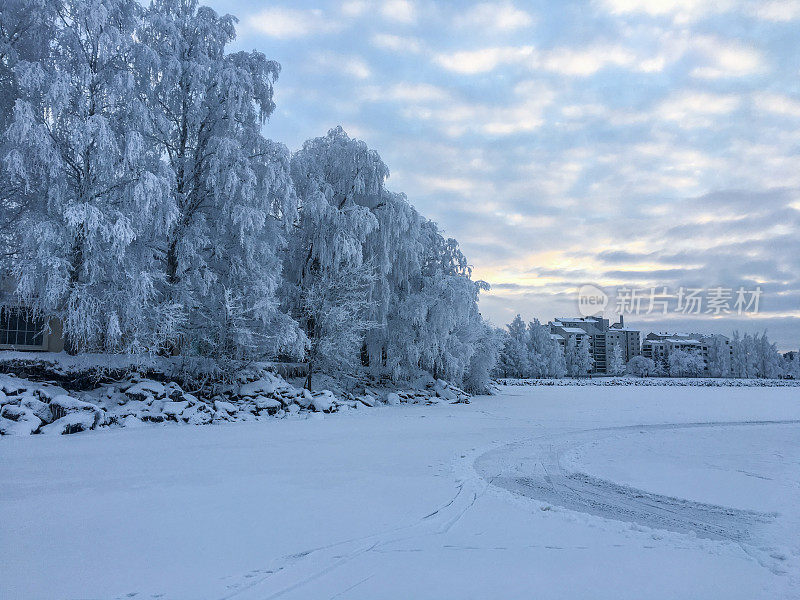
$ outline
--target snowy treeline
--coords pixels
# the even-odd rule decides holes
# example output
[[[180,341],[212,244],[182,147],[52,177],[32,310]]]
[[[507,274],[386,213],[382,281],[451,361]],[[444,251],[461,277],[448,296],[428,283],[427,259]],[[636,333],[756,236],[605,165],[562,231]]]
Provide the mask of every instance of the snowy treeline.
[[[766,333],[741,335],[735,331],[729,345],[719,335],[711,338],[705,358],[699,351],[675,350],[662,360],[655,362],[651,360],[647,364],[640,360],[633,366],[635,371],[641,371],[645,375],[667,375],[675,377],[691,377],[705,375],[713,377],[727,377],[747,379],[788,377],[797,379],[800,374],[797,365],[797,360],[786,360],[779,353],[775,344],[770,342]]]
[[[641,355],[633,356],[626,365],[623,348],[614,342],[606,350],[607,375],[616,376],[625,374],[640,377],[698,377],[703,376],[750,379],[757,378],[787,378],[800,379],[800,356],[797,352],[791,360],[784,359],[778,352],[775,344],[771,343],[765,333],[742,336],[735,331],[729,345],[722,336],[711,336],[707,351],[675,349],[655,360]],[[577,343],[577,336],[570,335],[563,347],[551,336],[549,326],[541,324],[537,319],[527,324],[518,314],[504,329],[495,331],[502,344],[493,374],[499,378],[539,379],[585,376],[592,370],[593,362],[588,335],[581,336],[581,341]]]
[[[536,378],[574,376],[585,375],[591,365],[588,345],[582,344],[579,348],[574,342],[566,347],[566,351],[551,337],[549,327],[535,319],[526,325],[519,314],[499,334],[503,342],[495,372],[499,377]]]
[[[483,392],[498,351],[497,335],[479,316],[476,299],[484,283],[471,280],[471,270],[456,241],[445,237],[400,195],[385,188],[389,171],[376,152],[338,128],[308,142],[296,153],[262,135],[262,127],[275,108],[273,92],[281,67],[260,52],[227,52],[235,34],[235,17],[221,16],[194,0],[154,0],[145,8],[135,0],[4,0],[0,19],[1,235],[3,272],[13,282],[15,300],[41,315],[62,320],[69,350],[192,354],[219,359],[302,358],[310,363],[309,381],[316,370],[392,381],[425,372]]]

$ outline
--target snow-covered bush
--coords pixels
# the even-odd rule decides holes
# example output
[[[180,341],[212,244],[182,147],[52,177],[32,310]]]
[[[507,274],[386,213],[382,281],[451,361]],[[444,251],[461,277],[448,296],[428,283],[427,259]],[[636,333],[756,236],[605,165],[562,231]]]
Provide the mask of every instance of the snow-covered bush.
[[[639,355],[638,355],[631,358],[628,362],[626,368],[626,374],[642,377],[646,377],[655,375],[657,371],[655,363],[652,359]]]
[[[669,353],[668,363],[669,375],[673,377],[694,377],[702,374],[705,368],[705,363],[703,358],[698,352],[679,350],[675,350]]]

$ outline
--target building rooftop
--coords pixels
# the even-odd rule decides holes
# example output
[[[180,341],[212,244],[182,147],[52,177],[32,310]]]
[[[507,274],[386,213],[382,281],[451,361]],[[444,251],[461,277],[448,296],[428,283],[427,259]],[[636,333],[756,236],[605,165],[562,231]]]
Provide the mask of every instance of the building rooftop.
[[[580,328],[568,327],[563,327],[564,332],[568,333],[581,334],[586,335],[587,333],[586,331]]]

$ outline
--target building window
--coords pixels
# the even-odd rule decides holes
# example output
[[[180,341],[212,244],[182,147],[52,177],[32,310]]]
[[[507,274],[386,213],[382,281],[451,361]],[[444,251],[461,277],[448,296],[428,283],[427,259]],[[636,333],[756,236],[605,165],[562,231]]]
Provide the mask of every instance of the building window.
[[[5,308],[0,311],[0,346],[8,346],[40,349],[44,347],[44,337],[43,332],[45,324],[43,320],[33,318],[29,311],[15,308]]]

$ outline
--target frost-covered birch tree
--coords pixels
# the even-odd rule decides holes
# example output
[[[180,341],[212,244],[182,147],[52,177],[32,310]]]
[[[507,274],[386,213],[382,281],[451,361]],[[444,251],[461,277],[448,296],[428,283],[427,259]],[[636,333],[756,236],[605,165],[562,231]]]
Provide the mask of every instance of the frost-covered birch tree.
[[[300,201],[299,218],[292,236],[284,267],[286,286],[283,298],[289,312],[299,320],[313,347],[322,345],[316,338],[327,334],[315,327],[319,317],[309,314],[307,298],[335,282],[340,294],[348,283],[361,300],[353,306],[364,308],[341,315],[340,326],[362,334],[361,347],[354,350],[349,342],[335,353],[352,374],[358,371],[375,379],[411,379],[425,372],[460,383],[475,363],[471,357],[485,329],[477,309],[477,297],[483,283],[472,281],[470,269],[455,240],[443,238],[435,224],[422,218],[407,202],[404,196],[387,191],[384,184],[390,172],[377,153],[361,141],[352,139],[339,127],[324,137],[309,140],[292,158],[292,178]],[[363,281],[372,281],[365,289]]]
[[[7,132],[13,118],[14,107],[21,94],[17,67],[26,62],[38,62],[48,56],[53,32],[53,5],[46,0],[4,0],[0,14],[0,166],[4,163],[12,148]],[[36,198],[20,179],[12,176],[8,169],[0,168],[0,271],[7,276],[14,258],[18,254],[20,245],[19,234],[21,221],[27,211],[33,208]]]
[[[282,351],[299,353],[302,338],[293,321],[280,312],[277,291],[280,284],[281,263],[278,255],[296,213],[296,200],[290,177],[288,149],[261,136],[261,127],[274,109],[273,88],[280,66],[257,51],[226,54],[226,47],[235,37],[234,16],[221,16],[194,0],[153,0],[140,35],[151,51],[149,104],[153,107],[150,137],[165,160],[170,195],[177,215],[160,241],[159,250],[164,280],[164,301],[180,309],[186,317],[181,339],[185,350],[215,356],[272,355]]]
[[[39,60],[18,62],[13,69],[19,92],[7,134],[9,149],[5,157],[5,169],[13,185],[35,200],[21,216],[19,257],[14,266],[17,296],[37,313],[61,318],[70,349],[124,349],[135,351],[151,348],[156,344],[162,324],[170,320],[160,314],[151,249],[152,239],[170,227],[175,217],[158,155],[146,139],[148,107],[143,100],[145,81],[137,73],[144,49],[134,35],[141,15],[140,5],[133,0],[51,0],[48,4],[53,19],[49,52]]]
[[[370,320],[375,266],[365,258],[364,248],[367,238],[378,226],[377,220],[368,207],[365,199],[379,193],[386,170],[382,162],[362,144],[352,142],[339,127],[323,137],[310,140],[292,157],[291,172],[299,200],[299,216],[292,235],[284,267],[286,282],[284,298],[286,308],[298,321],[309,342],[311,353],[308,386],[315,367],[343,367],[353,375],[358,369],[357,357],[364,333],[373,326]],[[352,303],[348,306],[336,307],[335,298]]]

